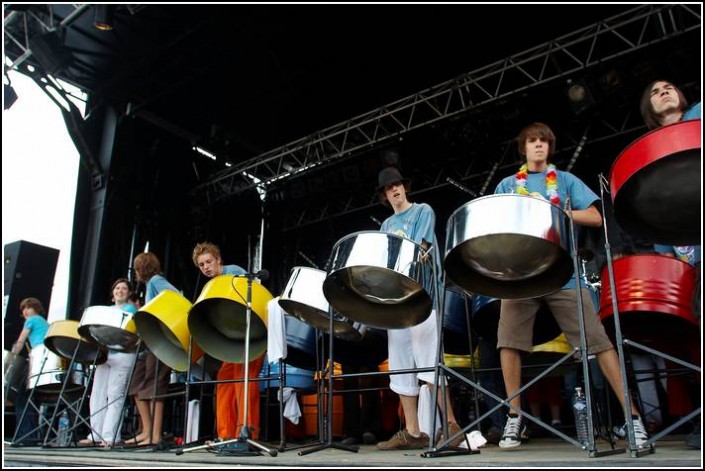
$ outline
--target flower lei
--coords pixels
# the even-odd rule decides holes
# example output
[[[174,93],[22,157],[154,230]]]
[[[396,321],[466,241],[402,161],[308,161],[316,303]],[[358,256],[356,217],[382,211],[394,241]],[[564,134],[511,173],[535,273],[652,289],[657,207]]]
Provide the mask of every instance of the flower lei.
[[[556,205],[560,205],[560,199],[558,195],[558,189],[556,168],[554,164],[549,164],[546,174],[546,189],[550,202]],[[526,187],[527,183],[528,168],[527,164],[523,164],[520,168],[516,175],[516,187],[517,193],[524,195],[528,195],[530,194]]]

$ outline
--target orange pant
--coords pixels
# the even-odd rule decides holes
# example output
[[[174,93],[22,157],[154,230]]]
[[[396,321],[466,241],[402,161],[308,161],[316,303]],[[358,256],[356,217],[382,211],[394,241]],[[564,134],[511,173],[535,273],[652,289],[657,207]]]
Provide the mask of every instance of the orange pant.
[[[216,394],[216,417],[218,438],[228,439],[240,437],[240,428],[245,422],[244,412],[245,388],[244,382],[224,383],[217,385]],[[249,382],[248,407],[248,423],[252,439],[258,439],[260,424],[259,382]],[[244,379],[245,364],[223,362],[217,376],[217,380]],[[250,362],[248,374],[249,378],[256,378],[261,371],[265,355]]]

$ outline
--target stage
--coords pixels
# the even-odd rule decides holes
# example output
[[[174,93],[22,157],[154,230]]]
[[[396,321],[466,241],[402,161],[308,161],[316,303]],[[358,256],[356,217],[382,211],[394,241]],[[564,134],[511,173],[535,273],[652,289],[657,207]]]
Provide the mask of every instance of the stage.
[[[610,450],[608,443],[598,443],[599,456],[595,457],[558,438],[541,438],[533,439],[516,449],[508,451],[492,445],[481,448],[479,454],[469,454],[429,458],[420,456],[424,450],[390,451],[378,451],[374,445],[361,445],[357,453],[331,448],[300,456],[299,452],[317,444],[313,443],[309,446],[289,445],[287,451],[279,451],[275,457],[266,454],[251,456],[237,456],[217,454],[203,449],[176,456],[176,449],[155,451],[151,449],[121,449],[107,450],[96,448],[47,448],[33,447],[15,448],[5,445],[3,467],[47,466],[52,467],[150,467],[155,468],[177,467],[204,468],[241,466],[252,467],[339,467],[343,468],[364,467],[503,467],[517,468],[558,467],[574,468],[578,467],[647,468],[702,468],[702,452],[685,446],[685,435],[670,435],[656,443],[655,453],[633,454],[624,449],[626,443],[620,440],[614,454],[601,454]]]

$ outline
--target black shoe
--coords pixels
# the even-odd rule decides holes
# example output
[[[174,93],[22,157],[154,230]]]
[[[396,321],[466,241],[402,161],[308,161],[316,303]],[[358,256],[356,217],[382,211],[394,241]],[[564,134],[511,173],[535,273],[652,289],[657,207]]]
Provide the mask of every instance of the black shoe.
[[[352,445],[359,444],[360,442],[360,440],[356,437],[351,436],[344,438],[341,442],[342,444],[347,445]]]
[[[363,443],[366,444],[373,444],[377,443],[377,439],[374,433],[370,432],[364,432],[362,436]]]

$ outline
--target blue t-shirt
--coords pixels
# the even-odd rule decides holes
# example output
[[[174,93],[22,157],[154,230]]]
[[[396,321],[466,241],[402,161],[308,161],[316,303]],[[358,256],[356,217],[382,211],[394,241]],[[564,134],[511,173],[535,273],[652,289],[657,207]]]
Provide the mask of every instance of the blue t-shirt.
[[[694,266],[701,261],[701,248],[699,245],[693,246],[678,246],[655,244],[654,249],[657,253],[674,255],[681,260]]]
[[[684,121],[696,119],[701,119],[701,102],[698,102],[685,111],[681,118],[681,121]]]
[[[170,290],[179,293],[179,290],[174,287],[163,275],[158,274],[151,277],[147,283],[146,288],[145,301],[146,303],[150,301],[160,293],[165,290]]]
[[[131,303],[127,303],[122,306],[119,306],[115,305],[117,308],[129,313],[134,314],[137,312],[137,308],[132,304]]]
[[[579,178],[568,172],[556,170],[557,186],[557,192],[560,199],[560,205],[561,209],[565,208],[565,203],[570,196],[571,210],[584,210],[588,208],[599,201],[599,197]],[[546,172],[528,172],[527,179],[526,189],[531,193],[537,192],[544,196],[549,201],[549,197],[546,187]],[[495,190],[495,194],[518,193],[516,189],[516,175],[511,175],[501,180]],[[573,275],[569,281],[561,289],[575,289],[575,275]],[[581,286],[586,287],[585,281],[581,279]]]
[[[390,233],[408,238],[419,244],[425,241],[429,247],[436,247],[430,251],[434,258],[437,276],[435,286],[424,286],[433,300],[435,307],[435,294],[440,284],[441,273],[440,257],[436,255],[440,252],[435,233],[435,213],[431,207],[425,203],[413,203],[408,209],[398,214],[394,214],[386,219],[380,227],[380,231]],[[428,280],[432,278],[430,273],[427,274]]]
[[[222,274],[225,275],[243,275],[247,273],[243,268],[237,265],[227,265],[223,266]]]
[[[31,348],[35,348],[37,345],[41,345],[43,343],[50,325],[42,315],[34,315],[25,320],[23,328],[30,331],[28,338]]]

